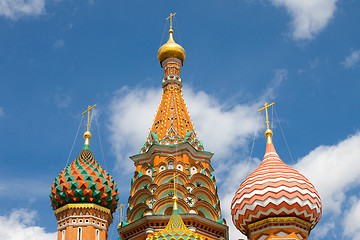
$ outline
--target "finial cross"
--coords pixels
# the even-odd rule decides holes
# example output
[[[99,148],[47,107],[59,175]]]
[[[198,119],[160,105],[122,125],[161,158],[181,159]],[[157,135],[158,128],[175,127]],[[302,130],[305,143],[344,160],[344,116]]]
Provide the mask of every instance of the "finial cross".
[[[259,112],[265,109],[266,113],[266,119],[267,129],[270,129],[269,126],[268,110],[269,107],[275,104],[274,102],[270,104],[265,103],[263,108],[259,109],[258,112]]]
[[[125,204],[120,204],[120,206],[116,209],[120,209],[120,224],[122,221],[122,214],[123,206],[124,208]]]
[[[90,104],[88,107],[86,111],[81,114],[83,115],[87,113],[88,113],[88,114],[87,125],[86,123],[87,127],[87,131],[89,131],[90,123],[90,111],[94,108],[96,107],[96,103],[95,105],[91,107]]]
[[[176,174],[176,170],[174,170],[174,172],[173,177],[169,178],[171,179],[169,180],[174,179],[174,183],[173,187],[174,193],[174,197],[176,197],[176,178],[181,174]]]
[[[170,16],[166,18],[166,20],[170,19],[170,29],[172,29],[172,17],[176,15],[176,13],[170,13]]]

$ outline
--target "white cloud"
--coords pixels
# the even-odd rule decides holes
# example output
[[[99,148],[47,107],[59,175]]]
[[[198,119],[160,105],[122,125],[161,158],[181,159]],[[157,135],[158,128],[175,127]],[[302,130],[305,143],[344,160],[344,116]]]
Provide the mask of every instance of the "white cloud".
[[[322,224],[321,222],[311,231],[311,235],[313,239],[321,239],[326,238],[327,240],[327,234],[328,236],[329,232],[335,230],[335,225],[334,221],[330,220]]]
[[[113,151],[115,152],[118,162],[117,167],[128,173],[134,170],[132,162],[129,157],[140,152],[142,144],[146,139],[154,117],[158,105],[161,98],[161,89],[145,89],[141,88],[131,89],[125,87],[115,92],[116,93],[110,105],[110,121],[109,128],[112,134],[110,135]]]
[[[54,48],[63,48],[65,44],[63,39],[59,39],[55,41],[53,45]]]
[[[57,87],[55,93],[53,97],[55,105],[59,108],[67,108],[70,104],[72,100],[71,95],[70,97],[70,92],[68,91],[63,90],[61,87]]]
[[[278,7],[285,7],[292,18],[291,26],[292,30],[292,35],[294,39],[299,40],[308,40],[314,38],[316,34],[325,28],[333,17],[336,9],[336,4],[337,0],[269,0],[272,4]]]
[[[57,233],[47,233],[43,227],[35,226],[34,224],[34,220],[37,215],[36,211],[31,211],[23,209],[19,209],[17,210],[13,210],[10,215],[4,216],[0,216],[0,233],[1,239],[12,240],[57,240]]]
[[[3,107],[0,107],[0,117],[4,117],[5,115],[5,111],[4,113]]]
[[[351,239],[356,240],[360,239],[360,200],[356,198],[353,198],[352,201],[348,201],[353,203],[350,210],[345,214],[345,218],[343,223],[344,229],[344,235],[348,237],[351,237]]]
[[[360,50],[355,50],[357,51],[352,51],[350,55],[346,57],[345,61],[343,62],[342,63],[345,68],[350,68],[355,66],[359,63],[360,59]]]
[[[45,0],[1,0],[0,3],[0,16],[3,16],[10,19],[15,20],[21,17],[26,16],[36,16],[44,13],[45,11]]]
[[[298,162],[294,167],[307,177],[315,186],[319,193],[322,200],[324,214],[340,214],[344,208],[343,204],[346,199],[347,192],[359,186],[360,186],[360,165],[359,161],[360,149],[360,132],[357,133],[338,143],[336,145],[328,146],[321,145],[312,151],[306,156],[298,161]]]
[[[184,99],[187,104],[195,129],[199,138],[204,140],[204,149],[215,153],[213,160],[214,161],[225,158],[231,155],[232,151],[236,148],[243,147],[248,144],[249,137],[252,136],[256,127],[257,119],[257,109],[260,104],[246,104],[242,105],[238,104],[234,106],[228,106],[225,104],[221,104],[218,100],[202,91],[196,93],[190,89],[184,89]]]
[[[288,78],[288,73],[287,69],[275,69],[274,72],[275,76],[274,77],[270,82],[269,86],[267,86],[267,89],[265,93],[262,101],[266,101],[265,102],[269,99],[271,99],[275,98],[276,94],[275,92],[280,85]]]

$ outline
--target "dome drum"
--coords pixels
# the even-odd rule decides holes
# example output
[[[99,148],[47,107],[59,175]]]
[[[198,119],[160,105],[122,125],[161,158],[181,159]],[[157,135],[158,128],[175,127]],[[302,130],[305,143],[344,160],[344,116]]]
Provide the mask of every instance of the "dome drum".
[[[311,224],[299,218],[295,217],[269,217],[262,220],[252,223],[247,226],[247,235],[252,239],[262,239],[263,236],[268,236],[272,235],[276,238],[282,237],[286,237],[286,239],[307,239],[306,237],[311,229],[310,230]]]

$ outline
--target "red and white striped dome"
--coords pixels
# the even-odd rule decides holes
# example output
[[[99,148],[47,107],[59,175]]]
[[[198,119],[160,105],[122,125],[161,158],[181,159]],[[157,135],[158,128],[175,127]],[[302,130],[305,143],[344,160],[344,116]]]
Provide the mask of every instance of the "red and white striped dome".
[[[235,225],[242,233],[246,234],[248,225],[262,219],[269,217],[276,217],[295,216],[308,222],[311,224],[311,230],[319,221],[322,213],[321,206],[321,200],[314,186],[302,175],[299,172],[288,166],[280,159],[276,152],[270,137],[268,137],[268,142],[266,148],[266,152],[262,162],[259,167],[252,172],[241,184],[232,201],[231,210],[232,218]]]

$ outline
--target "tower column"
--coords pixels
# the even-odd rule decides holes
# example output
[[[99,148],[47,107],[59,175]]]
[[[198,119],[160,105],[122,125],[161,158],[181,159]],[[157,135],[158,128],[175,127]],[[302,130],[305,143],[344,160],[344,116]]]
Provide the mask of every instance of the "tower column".
[[[180,75],[182,65],[182,61],[176,58],[165,58],[167,59],[163,60],[161,64],[164,70],[164,77],[162,82],[162,86],[164,89],[167,85],[171,83],[175,83],[182,87],[182,83]]]
[[[112,222],[112,217],[109,209],[93,204],[81,203],[79,204],[68,204],[56,210],[55,214],[58,221],[58,240],[86,240],[90,239],[99,240],[106,240],[108,236],[107,232],[109,227]]]

